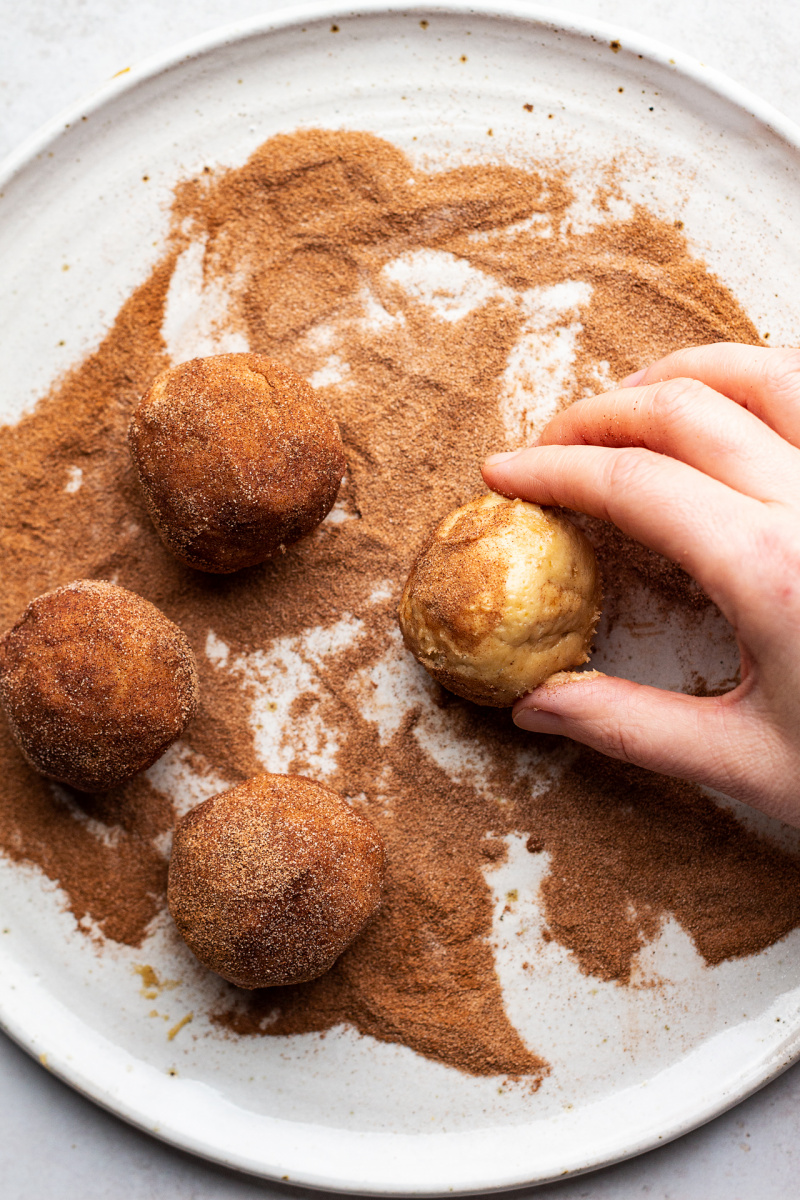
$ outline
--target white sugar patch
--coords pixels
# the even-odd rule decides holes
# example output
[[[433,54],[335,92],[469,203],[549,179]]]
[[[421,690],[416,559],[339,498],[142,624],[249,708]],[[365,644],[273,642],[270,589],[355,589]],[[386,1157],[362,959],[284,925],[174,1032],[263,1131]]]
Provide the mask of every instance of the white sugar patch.
[[[144,774],[155,789],[170,798],[176,808],[177,814],[181,816],[209,797],[230,788],[232,784],[214,771],[210,764],[193,752],[178,740]]]
[[[383,267],[383,277],[400,285],[409,296],[432,309],[437,316],[451,322],[456,322],[498,295],[513,301],[516,293],[499,285],[495,279],[470,265],[467,261],[450,253],[425,249],[404,254]]]
[[[357,641],[364,623],[346,614],[340,621],[328,628],[317,627],[299,634],[275,639],[266,650],[259,650],[230,659],[215,636],[213,642],[207,639],[206,654],[217,667],[238,675],[253,701],[250,718],[255,751],[267,771],[278,773],[288,773],[296,757],[302,759],[313,776],[319,778],[334,774],[341,734],[321,717],[320,703],[328,694],[324,676],[327,661]],[[299,712],[293,705],[302,698],[307,702]]]
[[[81,488],[83,481],[83,472],[81,468],[76,466],[70,466],[67,471],[68,477],[67,483],[65,484],[64,491],[69,494],[74,494]]]
[[[309,376],[308,381],[312,387],[317,388],[339,384],[345,381],[350,371],[349,365],[337,354],[333,354],[315,371]]]
[[[356,514],[349,510],[345,502],[337,500],[336,503],[324,519],[323,523],[334,525],[341,524],[349,520],[355,519]]]
[[[577,317],[577,310],[591,299],[592,287],[581,281],[571,281],[547,287],[531,289],[520,296],[528,315],[521,336],[510,353],[501,388],[501,410],[510,440],[515,444],[530,444],[562,406],[573,384],[577,342],[582,326]]]
[[[249,347],[247,340],[242,332],[230,328],[232,303],[239,282],[234,278],[203,280],[204,243],[196,242],[191,244],[179,257],[170,282],[161,331],[171,360],[176,364],[192,358],[227,353],[247,351]]]
[[[209,630],[206,641],[205,654],[209,661],[216,667],[223,667],[227,665],[230,651],[228,645],[221,640],[212,630]]]
[[[405,322],[405,315],[401,312],[394,314],[388,311],[381,302],[367,286],[360,290],[356,299],[361,306],[362,315],[357,323],[362,328],[372,332],[392,326],[403,326]]]
[[[386,745],[399,729],[408,711],[417,705],[430,706],[434,685],[425,671],[404,648],[399,631],[393,629],[391,636],[393,647],[379,660],[353,676],[352,685],[358,696],[360,712],[365,719],[376,725],[381,745]]]

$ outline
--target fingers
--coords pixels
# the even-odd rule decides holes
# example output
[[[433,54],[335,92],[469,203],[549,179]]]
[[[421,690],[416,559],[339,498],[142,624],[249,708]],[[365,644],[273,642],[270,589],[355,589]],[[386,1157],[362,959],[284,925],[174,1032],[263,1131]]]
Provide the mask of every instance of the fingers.
[[[749,560],[754,528],[762,511],[756,503],[685,464],[646,449],[556,445],[529,448],[507,458],[499,456],[484,463],[483,474],[487,485],[497,492],[546,505],[563,506],[609,521],[625,533],[687,569],[731,621],[735,619],[736,598],[742,585],[741,562]]]
[[[758,418],[702,382],[689,378],[671,378],[666,381],[622,389],[575,403],[551,420],[540,437],[538,445],[588,444],[613,447],[639,446],[681,461],[735,489],[761,500],[778,501],[800,493],[800,462],[796,450]]]
[[[584,675],[561,673],[518,701],[512,713],[516,726],[535,732],[567,736],[608,755],[658,772],[697,782],[768,809],[761,785],[770,756],[766,738],[732,697],[700,698],[669,692],[590,672]]]
[[[800,447],[800,349],[768,349],[732,343],[718,343],[713,345],[685,349],[674,352],[626,380],[625,386],[638,386],[684,377],[696,379],[744,407],[794,446]]]

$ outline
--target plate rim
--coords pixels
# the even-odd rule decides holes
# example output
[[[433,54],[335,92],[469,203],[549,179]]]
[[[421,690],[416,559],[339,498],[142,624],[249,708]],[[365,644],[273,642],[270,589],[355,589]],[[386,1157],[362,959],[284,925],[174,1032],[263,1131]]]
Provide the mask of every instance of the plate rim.
[[[357,4],[342,8],[326,0],[314,0],[228,23],[176,43],[120,71],[84,97],[68,105],[24,139],[0,161],[0,193],[76,125],[115,100],[183,64],[229,46],[306,23],[413,14],[472,17],[512,20],[555,33],[601,43],[620,42],[620,47],[661,68],[687,78],[750,117],[795,151],[800,152],[800,125],[780,112],[776,107],[722,72],[663,42],[619,25],[516,0],[436,0],[410,0],[396,5],[382,0],[362,0]],[[289,1184],[323,1191],[380,1196],[427,1196],[484,1194],[540,1185],[562,1178],[572,1178],[642,1154],[674,1140],[716,1118],[773,1081],[800,1058],[800,1026],[769,1054],[767,1076],[746,1070],[740,1086],[719,1096],[717,1102],[674,1122],[656,1138],[644,1136],[623,1150],[616,1149],[560,1174],[468,1186],[403,1189],[351,1179],[324,1179],[310,1172],[293,1175]],[[216,1164],[257,1178],[282,1183],[288,1178],[247,1164],[178,1130],[155,1128],[145,1117],[100,1084],[95,1085],[68,1056],[59,1055],[57,1044],[42,1051],[43,1042],[5,1012],[0,988],[0,1030],[59,1079],[114,1116],[169,1145]]]
[[[0,161],[0,190],[84,116],[88,117],[119,96],[193,58],[199,58],[216,48],[307,22],[423,12],[435,15],[489,16],[508,18],[597,41],[619,41],[621,47],[679,75],[686,76],[757,120],[778,137],[800,152],[800,124],[785,116],[780,110],[723,72],[659,40],[610,22],[594,21],[574,13],[567,17],[556,10],[519,0],[435,0],[407,0],[399,5],[380,0],[360,0],[360,4],[342,9],[326,0],[308,0],[296,5],[288,5],[265,14],[225,24],[175,44],[120,71],[79,100],[68,105],[24,139]]]

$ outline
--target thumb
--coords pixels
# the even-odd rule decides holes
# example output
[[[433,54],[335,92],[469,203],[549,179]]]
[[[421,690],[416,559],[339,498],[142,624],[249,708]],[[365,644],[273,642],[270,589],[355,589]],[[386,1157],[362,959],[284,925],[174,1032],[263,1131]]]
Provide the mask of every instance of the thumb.
[[[752,803],[748,785],[752,772],[752,756],[764,742],[735,701],[733,692],[720,697],[700,698],[661,690],[593,672],[559,672],[515,704],[512,715],[517,727],[535,732],[567,736],[612,757],[659,772],[698,782]]]

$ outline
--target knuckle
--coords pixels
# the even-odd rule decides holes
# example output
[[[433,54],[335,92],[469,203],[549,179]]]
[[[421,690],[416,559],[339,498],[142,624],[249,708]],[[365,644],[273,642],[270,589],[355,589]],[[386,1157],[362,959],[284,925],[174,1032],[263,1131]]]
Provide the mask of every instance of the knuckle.
[[[705,401],[708,388],[698,380],[687,377],[679,377],[661,382],[654,386],[651,401],[651,412],[662,424],[673,425],[683,421]]]
[[[610,461],[608,470],[607,491],[611,497],[641,490],[651,477],[657,456],[647,449],[636,447],[624,447],[615,451]]]
[[[785,403],[800,406],[800,349],[782,349],[769,352],[765,358],[764,371],[764,385],[772,397]]]
[[[652,726],[652,713],[633,698],[623,712],[616,714],[602,723],[600,734],[603,752],[622,761],[640,765],[649,765],[654,757],[660,761],[661,755],[657,737],[654,737]]]
[[[605,751],[609,756],[625,762],[636,762],[638,757],[630,735],[621,725],[604,729]]]

